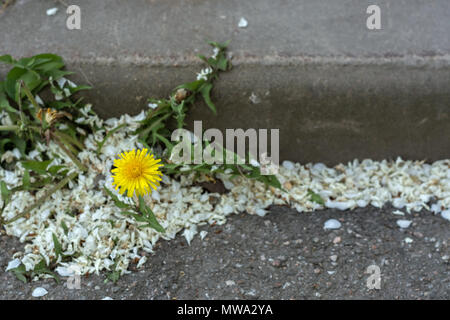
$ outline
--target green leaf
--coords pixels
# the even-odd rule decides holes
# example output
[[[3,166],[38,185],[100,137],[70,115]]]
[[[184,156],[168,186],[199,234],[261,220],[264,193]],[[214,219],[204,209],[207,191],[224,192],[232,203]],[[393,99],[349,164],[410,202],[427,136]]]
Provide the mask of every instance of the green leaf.
[[[52,233],[52,235],[54,246],[56,257],[57,259],[60,255],[61,257],[63,256],[62,251],[62,246],[58,239],[54,233]]]
[[[228,60],[222,55],[219,59],[218,63],[217,61],[217,66],[220,70],[225,71],[228,69]]]
[[[19,103],[17,95],[16,87],[17,83],[19,83],[21,79],[25,84],[31,91],[35,89],[41,82],[41,78],[38,73],[32,70],[26,69],[22,69],[17,67],[13,67],[7,75],[5,83],[5,88],[6,92],[10,98],[15,100],[18,104]]]
[[[33,271],[35,273],[38,275],[41,274],[47,274],[51,276],[57,283],[60,283],[60,280],[58,276],[52,271],[48,268],[44,259],[42,259],[35,267]]]
[[[22,182],[24,190],[28,190],[30,187],[30,177],[29,170],[25,170],[22,180]]]
[[[0,181],[0,186],[1,196],[5,206],[9,203],[9,199],[12,192],[8,188],[5,182],[4,181]]]
[[[4,82],[0,82],[0,110],[4,109],[5,111],[13,113],[18,113],[18,110],[14,109],[10,104],[5,93],[5,91],[4,86],[5,86]]]
[[[109,280],[113,282],[114,283],[116,283],[120,278],[120,271],[114,271],[110,272],[107,276],[107,280],[106,278],[105,283]]]
[[[136,221],[141,222],[146,222],[146,218],[143,215],[131,212],[126,211],[122,211],[121,214],[126,215],[132,216]]]
[[[144,200],[142,196],[139,196],[139,208],[146,217],[146,221],[148,224],[141,227],[150,227],[154,229],[159,232],[164,233],[165,229],[160,225],[151,209],[146,205]]]
[[[12,272],[13,272],[17,279],[25,283],[28,281],[26,275],[26,269],[24,264],[21,264],[16,268],[9,270]]]
[[[107,193],[113,200],[115,204],[118,208],[125,209],[123,208],[128,208],[131,206],[119,200],[117,196],[115,195],[105,186],[104,189]]]
[[[205,80],[204,79],[200,79],[195,81],[183,84],[175,88],[175,90],[182,88],[192,91],[197,91],[204,82],[205,84]]]
[[[222,50],[226,49],[228,46],[230,42],[230,40],[225,41],[227,42],[219,43],[221,42],[208,41],[208,45],[209,44]]]
[[[92,89],[92,87],[87,85],[79,85],[81,86],[72,87],[74,88],[70,87],[69,88],[69,89],[72,95],[73,94],[77,92],[83,90],[88,90]]]
[[[0,62],[6,63],[8,64],[12,64],[16,63],[16,60],[13,59],[11,55],[4,55],[0,56]]]
[[[22,155],[25,155],[26,147],[26,140],[25,140],[21,138],[16,135],[13,135],[11,138],[11,142],[18,148]]]
[[[17,279],[23,282],[23,283],[27,283],[27,279],[23,273],[19,272],[13,270],[12,272],[13,272]]]
[[[211,100],[210,96],[210,92],[213,86],[212,83],[206,83],[201,89],[201,93],[206,103],[213,112],[215,114],[217,114],[215,105],[213,103]]]
[[[317,203],[324,206],[325,204],[325,203],[321,196],[318,194],[314,192],[310,189],[308,189],[308,194],[310,197],[310,201]]]
[[[22,164],[24,168],[35,172],[41,174],[45,174],[47,173],[47,169],[48,165],[54,160],[41,161],[37,161],[29,160],[27,161],[22,161]]]
[[[65,235],[67,235],[69,231],[69,229],[63,220],[61,222],[61,226],[63,229]]]
[[[66,167],[62,165],[54,165],[56,166],[52,166],[47,169],[48,173],[49,173],[54,176],[58,174],[58,173],[62,174],[63,172],[64,171],[59,171],[64,168]]]

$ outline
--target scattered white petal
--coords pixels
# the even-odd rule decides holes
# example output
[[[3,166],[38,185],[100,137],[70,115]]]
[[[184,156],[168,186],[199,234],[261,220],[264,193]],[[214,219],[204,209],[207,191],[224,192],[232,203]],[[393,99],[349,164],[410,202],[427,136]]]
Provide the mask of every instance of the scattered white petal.
[[[285,160],[285,161],[282,162],[282,165],[285,169],[290,170],[294,170],[295,168],[295,166],[293,162]]]
[[[324,224],[324,229],[339,229],[341,227],[341,223],[338,220],[334,219],[328,219]]]
[[[33,290],[32,295],[34,297],[40,297],[44,296],[48,294],[48,292],[45,288],[39,287],[38,287]]]
[[[42,99],[41,99],[39,95],[36,95],[35,98],[36,102],[40,105],[44,105],[44,103]]]
[[[450,209],[448,210],[446,210],[441,212],[441,216],[445,219],[450,221]]]
[[[59,8],[53,7],[55,8],[48,9],[46,12],[47,15],[50,16],[55,15],[57,13],[58,9]]]
[[[401,228],[407,228],[411,225],[412,221],[410,220],[406,220],[400,219],[402,220],[397,220],[397,225]]]
[[[258,104],[262,101],[261,100],[254,92],[252,92],[249,98],[250,102],[254,104]]]
[[[267,210],[265,210],[260,208],[256,210],[255,211],[255,212],[258,216],[263,217],[267,214]]]
[[[260,165],[258,161],[254,159],[251,159],[250,162],[251,165],[255,167],[260,167]]]
[[[108,296],[101,299],[104,300],[112,300],[114,299]]]
[[[435,203],[431,205],[430,210],[434,213],[436,214],[441,212],[442,210],[441,204],[440,206],[438,203]]]
[[[13,260],[9,262],[7,267],[5,271],[10,271],[8,270],[14,269],[20,266],[21,262],[20,260],[16,258],[16,259]]]
[[[399,210],[396,210],[392,212],[394,215],[399,215],[404,216],[405,215],[404,212],[403,212]]]
[[[409,243],[408,244],[413,242],[413,239],[412,239],[408,237],[407,237],[404,239],[405,243]]]
[[[68,268],[59,266],[54,270],[62,277],[69,277],[73,275],[74,275],[74,271],[69,269]]]
[[[239,28],[246,28],[248,25],[248,21],[243,17],[242,17],[239,22],[238,25]]]

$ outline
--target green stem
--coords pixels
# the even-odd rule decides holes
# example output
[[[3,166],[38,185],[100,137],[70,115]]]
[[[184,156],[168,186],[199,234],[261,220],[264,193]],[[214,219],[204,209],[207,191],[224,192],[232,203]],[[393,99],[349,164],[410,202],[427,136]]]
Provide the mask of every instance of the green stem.
[[[0,126],[0,131],[15,131],[19,130],[19,126],[15,125],[9,125],[11,126],[4,125],[2,126]]]
[[[21,85],[23,88],[23,90],[26,95],[30,101],[37,110],[39,110],[39,106],[32,94],[28,87],[26,85],[23,81],[21,81]]]
[[[2,125],[4,126],[0,126],[0,131],[16,131],[20,130],[20,127],[17,125]],[[37,132],[40,132],[40,128],[39,127],[31,126],[27,126],[27,128],[31,129]]]
[[[57,191],[64,187],[69,181],[75,178],[78,174],[78,172],[73,172],[72,174],[66,177],[62,180],[56,185],[45,193],[44,196],[39,199],[32,205],[24,210],[24,211],[13,218],[5,222],[4,221],[4,225],[7,225],[25,216],[33,210],[38,207],[42,204],[44,203],[44,201]]]
[[[57,135],[52,134],[52,136],[54,139],[54,140],[58,145],[71,159],[77,166],[81,171],[85,172],[88,170],[76,157],[71,151],[66,148],[66,147],[61,141]]]
[[[65,140],[70,143],[77,147],[81,150],[84,150],[84,145],[79,141],[71,136],[60,131],[55,131],[54,133],[58,135],[62,140]]]

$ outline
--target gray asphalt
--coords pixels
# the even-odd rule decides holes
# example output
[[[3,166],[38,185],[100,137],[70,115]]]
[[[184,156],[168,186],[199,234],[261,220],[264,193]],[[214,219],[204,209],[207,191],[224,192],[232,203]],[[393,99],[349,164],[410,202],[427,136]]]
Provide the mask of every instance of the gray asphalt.
[[[41,299],[101,299],[105,297],[116,299],[450,299],[450,293],[450,223],[438,215],[425,211],[407,216],[413,222],[409,228],[401,229],[395,224],[400,217],[392,214],[392,208],[377,209],[372,207],[346,212],[328,210],[300,214],[286,207],[273,207],[268,215],[263,218],[246,214],[232,215],[224,226],[205,226],[200,229],[209,232],[203,241],[197,235],[189,246],[181,235],[171,241],[159,241],[154,252],[142,269],[124,276],[116,283],[104,283],[105,275],[82,277],[80,289],[68,289],[65,280],[58,285],[52,280],[43,280],[25,285],[8,272],[0,273],[0,299],[34,299],[31,294],[34,288],[41,286],[47,289],[49,293]],[[17,240],[3,235],[0,239],[0,268],[4,270],[12,254],[21,247]],[[371,265],[380,266],[380,289],[368,289],[366,269]],[[339,219],[343,225],[337,230],[323,230],[323,223],[330,218]],[[404,243],[407,237],[413,239],[412,243]],[[336,271],[332,275],[327,271]]]

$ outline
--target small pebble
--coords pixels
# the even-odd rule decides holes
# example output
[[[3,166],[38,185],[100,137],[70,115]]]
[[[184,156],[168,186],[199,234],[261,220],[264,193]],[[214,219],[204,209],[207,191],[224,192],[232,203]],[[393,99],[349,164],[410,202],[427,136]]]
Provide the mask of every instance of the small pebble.
[[[337,255],[333,255],[329,257],[331,258],[330,259],[334,262],[338,261],[337,260]]]
[[[337,236],[339,237],[335,237],[333,240],[333,243],[336,244],[340,243],[341,241],[341,237]]]
[[[280,260],[274,260],[272,263],[273,266],[276,267],[280,267],[281,265],[281,264]]]

